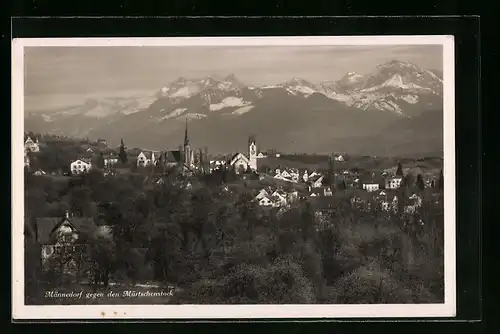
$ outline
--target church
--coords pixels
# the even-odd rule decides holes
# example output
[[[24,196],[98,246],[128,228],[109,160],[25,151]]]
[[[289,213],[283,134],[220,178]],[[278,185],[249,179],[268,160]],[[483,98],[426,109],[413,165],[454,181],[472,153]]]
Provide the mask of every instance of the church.
[[[197,154],[191,145],[188,134],[188,122],[186,118],[186,121],[183,146],[179,150],[157,151],[141,151],[137,157],[137,166],[145,167],[150,165],[168,167],[183,166],[183,170],[192,172],[203,171],[205,167],[207,172],[212,170],[210,164],[216,161],[210,161],[206,150]],[[240,153],[236,153],[228,160],[221,161],[224,165],[228,165],[238,173],[243,173],[248,171],[257,172],[258,164],[257,162],[259,158],[267,157],[261,152],[258,152],[255,136],[250,136],[248,140],[248,154]]]
[[[257,171],[257,161],[258,157],[256,141],[254,136],[250,136],[248,142],[248,157],[242,153],[236,153],[230,160],[229,164],[237,173],[241,173],[249,169],[253,171]]]
[[[137,157],[137,166],[143,167],[153,165],[158,166],[173,167],[183,165],[184,169],[190,170],[192,171],[198,167],[195,162],[195,155],[190,143],[188,135],[188,124],[186,119],[184,139],[183,147],[178,150],[170,150],[161,152],[150,152],[144,151],[139,153]]]

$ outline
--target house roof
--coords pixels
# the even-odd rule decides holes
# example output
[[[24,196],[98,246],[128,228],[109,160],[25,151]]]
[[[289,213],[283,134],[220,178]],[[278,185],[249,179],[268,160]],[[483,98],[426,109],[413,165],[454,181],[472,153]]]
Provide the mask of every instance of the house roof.
[[[323,194],[323,189],[319,188],[315,188],[310,191],[311,196],[312,194],[321,195]]]
[[[235,153],[230,160],[230,163],[231,165],[235,163],[238,159],[242,158],[246,163],[249,163],[249,161],[247,157],[244,154],[240,153]]]
[[[312,177],[309,177],[309,180],[312,182],[316,182],[324,177],[322,176],[324,175],[316,174]]]
[[[94,230],[95,224],[92,218],[84,217],[60,218],[62,217],[44,217],[42,218],[37,218],[36,225],[37,234],[39,243],[46,244],[50,242],[50,238],[53,231],[59,226],[67,220],[79,233],[88,233]]]
[[[37,218],[36,223],[36,227],[38,239],[39,243],[44,244],[49,243],[50,239],[50,235],[51,233],[59,223],[61,223],[65,220],[64,218],[56,217],[46,217],[42,218]]]
[[[104,159],[118,159],[118,156],[113,153],[109,153],[109,154],[104,155]]]
[[[85,162],[85,163],[89,164],[91,163],[91,159],[89,158],[82,158],[84,157],[77,159],[72,161],[71,163],[79,161]]]
[[[166,151],[161,154],[161,160],[166,163],[173,162],[171,163],[176,163],[181,161],[182,155],[181,156],[181,151],[177,150],[173,151]]]
[[[142,154],[141,153],[147,158],[145,159],[151,159],[152,157],[152,152],[150,151],[141,151],[138,155],[138,156]]]

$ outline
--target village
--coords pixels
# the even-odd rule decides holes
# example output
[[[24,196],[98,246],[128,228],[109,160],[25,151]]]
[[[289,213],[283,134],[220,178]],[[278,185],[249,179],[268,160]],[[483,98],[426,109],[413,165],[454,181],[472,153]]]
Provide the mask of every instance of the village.
[[[270,169],[267,163],[268,153],[258,151],[255,137],[251,136],[248,141],[248,152],[244,153],[239,152],[213,161],[208,155],[206,148],[197,152],[189,144],[187,122],[183,149],[168,151],[152,151],[140,150],[135,158],[128,162],[138,168],[154,170],[158,167],[171,168],[181,166],[184,174],[211,173],[231,169],[243,179],[257,179],[261,181],[272,179],[278,181],[254,190],[254,199],[261,207],[285,207],[298,199],[331,197],[336,192],[352,189],[360,189],[370,195],[351,198],[353,205],[363,203],[370,197],[377,199],[382,211],[397,210],[397,191],[405,181],[415,183],[416,189],[435,189],[442,186],[442,174],[424,174],[418,169],[404,171],[401,165],[376,171],[346,170],[344,155],[330,155],[327,170],[309,170],[305,168],[288,167],[285,162]],[[85,154],[68,162],[70,174],[77,175],[90,172],[95,166],[95,157],[102,158],[101,169],[105,176],[116,175],[119,159],[118,150],[107,149],[106,140],[99,140],[98,144],[108,153],[104,155],[87,148]],[[30,168],[30,160],[27,152],[40,152],[40,142],[27,137],[25,144],[25,167]],[[414,204],[404,207],[409,212],[419,207],[421,199],[416,192],[407,197]],[[153,173],[150,177],[156,185],[163,183],[162,173]],[[47,173],[42,169],[37,169],[32,175],[42,176]],[[273,155],[279,159],[281,154],[277,153]]]
[[[426,223],[419,214],[424,200],[441,206],[443,181],[442,171],[436,170],[430,173],[404,168],[400,162],[389,168],[364,170],[358,167],[349,167],[349,156],[341,154],[332,154],[325,157],[321,164],[303,165],[299,167],[283,153],[259,151],[255,136],[248,137],[248,152],[239,152],[224,156],[211,157],[206,149],[195,150],[191,146],[186,122],[184,144],[177,150],[159,151],[136,149],[126,149],[123,140],[117,149],[110,148],[103,138],[82,146],[78,154],[64,166],[51,166],[50,170],[44,170],[39,158],[47,145],[37,136],[32,138],[26,134],[24,167],[29,178],[68,179],[70,183],[89,175],[101,175],[104,179],[114,179],[128,175],[136,175],[142,179],[142,189],[161,192],[166,183],[177,184],[188,193],[195,188],[205,187],[200,180],[217,180],[218,190],[229,203],[244,193],[249,195],[243,199],[258,210],[257,215],[261,219],[279,219],[288,212],[297,212],[306,202],[314,212],[313,224],[316,231],[328,229],[335,223],[334,216],[341,214],[346,204],[353,210],[371,215],[385,213],[389,218],[398,214],[408,217],[421,227]],[[48,272],[61,263],[61,248],[68,254],[87,247],[88,236],[98,236],[103,239],[114,240],[115,227],[99,217],[69,206],[60,216],[32,216],[25,218],[31,221],[25,224],[27,240],[34,245],[34,256],[42,271]],[[75,259],[66,261],[60,272],[67,276],[74,276],[80,266]],[[108,273],[93,268],[93,277],[87,281],[109,283]],[[135,246],[130,250],[140,254],[138,262],[144,261],[146,250]],[[108,203],[97,203],[102,206]],[[148,281],[154,278],[150,275]]]

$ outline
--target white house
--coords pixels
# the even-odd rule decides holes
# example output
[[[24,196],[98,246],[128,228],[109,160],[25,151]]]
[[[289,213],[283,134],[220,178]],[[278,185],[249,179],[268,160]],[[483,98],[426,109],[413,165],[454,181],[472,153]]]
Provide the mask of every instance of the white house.
[[[78,174],[85,173],[89,172],[92,168],[92,164],[90,159],[86,159],[82,158],[83,159],[78,159],[70,163],[70,170],[72,174]]]
[[[323,183],[324,176],[322,176],[316,177],[320,174],[315,174],[315,176],[311,178],[311,176],[310,175],[311,185],[314,188],[318,188],[322,186],[322,181]]]
[[[27,153],[27,151],[25,148],[24,155],[24,166],[28,168],[30,167],[30,159]]]
[[[286,205],[287,203],[285,198],[281,196],[277,195],[273,196],[272,195],[271,199],[273,207],[280,207]]]
[[[287,202],[286,197],[287,197],[286,193],[277,190],[272,193],[271,197],[272,203],[273,201],[273,206],[277,207],[282,206],[287,204]]]
[[[262,206],[271,206],[273,204],[270,199],[267,196],[262,198],[258,201],[258,203],[261,207]]]
[[[269,194],[265,189],[261,189],[258,193],[255,198],[257,200],[262,200],[260,199],[265,198],[269,196]]]
[[[422,199],[418,196],[416,194],[412,194],[409,198],[410,200],[414,201],[414,205],[417,205],[415,206],[420,207],[422,203]]]
[[[302,176],[302,179],[304,182],[308,182],[309,177],[308,172],[309,171],[305,170]]]
[[[41,169],[37,170],[37,171],[33,173],[33,175],[38,176],[42,176],[47,174]]]
[[[337,156],[333,159],[338,162],[343,162],[345,161],[342,155],[338,155],[340,156]]]
[[[329,187],[325,187],[324,190],[324,196],[332,196],[333,194],[332,189]]]
[[[156,158],[154,152],[140,152],[138,156],[137,157],[137,166],[139,167],[143,167],[148,166],[152,164],[156,164],[157,159]]]
[[[25,149],[26,150],[32,152],[39,152],[39,144],[38,137],[34,142],[29,136],[26,140],[24,145]]]
[[[309,180],[310,179],[316,176],[317,175],[321,175],[315,171],[314,171],[308,175]]]
[[[265,158],[268,156],[266,155],[261,152],[260,151],[256,157],[257,158]]]
[[[111,167],[116,164],[118,163],[118,157],[112,154],[109,155],[104,157],[104,166],[107,168]]]
[[[218,169],[222,167],[223,166],[225,166],[227,162],[224,160],[210,160],[209,165],[210,163],[209,169],[210,167],[210,172],[214,172],[213,171]]]
[[[379,184],[373,183],[364,183],[363,185],[363,189],[369,192],[378,191],[379,189]]]
[[[297,200],[298,200],[298,191],[294,190],[294,191],[289,192],[287,196],[289,202],[293,202]]]
[[[391,177],[385,179],[385,188],[388,189],[396,189],[400,187],[402,180],[402,178],[400,177]]]
[[[246,171],[250,165],[250,161],[249,160],[246,156],[241,153],[238,153],[234,155],[230,161],[230,166],[234,168],[237,173],[240,173],[241,170]]]
[[[281,172],[281,176],[285,178],[291,178],[291,174],[287,171],[285,170]]]

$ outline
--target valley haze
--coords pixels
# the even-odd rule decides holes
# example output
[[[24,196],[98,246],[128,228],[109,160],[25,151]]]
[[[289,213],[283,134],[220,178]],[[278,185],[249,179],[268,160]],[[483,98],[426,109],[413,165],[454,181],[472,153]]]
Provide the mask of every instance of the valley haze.
[[[441,45],[367,45],[361,46],[213,46],[181,47],[25,47],[25,130],[79,137],[104,138],[116,146],[123,137],[129,146],[157,150],[176,148],[181,143],[186,118],[189,124],[191,141],[195,147],[208,147],[211,153],[228,153],[245,149],[248,135],[255,135],[260,148],[293,153],[320,153],[343,152],[354,154],[396,156],[443,156],[443,50]]]

